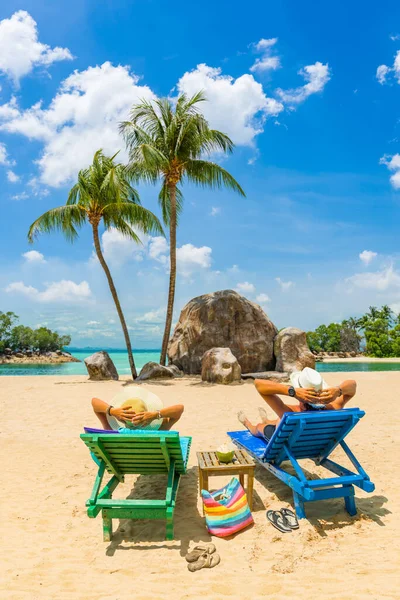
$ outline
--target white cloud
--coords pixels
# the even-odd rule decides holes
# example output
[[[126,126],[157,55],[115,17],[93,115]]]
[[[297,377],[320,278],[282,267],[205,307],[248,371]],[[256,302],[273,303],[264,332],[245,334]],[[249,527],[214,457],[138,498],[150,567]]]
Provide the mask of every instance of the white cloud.
[[[282,101],[290,105],[298,104],[306,100],[311,94],[322,92],[326,84],[331,78],[331,74],[328,63],[326,65],[318,61],[314,64],[306,66],[297,73],[305,79],[306,83],[305,85],[295,88],[287,90],[278,89],[277,92]]]
[[[0,128],[10,133],[20,134],[30,139],[44,142],[44,149],[41,157],[37,162],[40,172],[40,182],[55,187],[66,184],[75,178],[79,170],[90,163],[96,150],[102,147],[105,153],[114,153],[124,146],[118,131],[119,122],[126,119],[132,104],[141,100],[156,98],[149,87],[138,85],[139,77],[130,73],[128,67],[120,66],[114,67],[109,61],[100,66],[90,67],[83,71],[75,71],[62,83],[58,92],[51,102],[48,108],[43,108],[40,102],[25,110],[18,107],[15,99],[0,107]]]
[[[270,301],[270,299],[268,295],[264,293],[262,293],[258,295],[257,294],[256,301],[262,304]]]
[[[392,311],[396,314],[400,315],[400,302],[395,302],[389,305],[389,306]]]
[[[115,265],[119,265],[131,259],[139,262],[143,260],[143,254],[147,244],[148,239],[146,235],[139,232],[136,232],[143,244],[138,244],[133,240],[125,236],[113,227],[102,234],[102,244],[104,256],[106,260]]]
[[[164,322],[165,318],[166,311],[165,307],[160,307],[160,308],[147,312],[140,317],[136,318],[136,322],[141,323],[155,324]]]
[[[149,257],[163,264],[166,264],[168,260],[166,254],[169,248],[167,240],[162,236],[156,236],[150,238],[149,247],[148,252],[149,250]]]
[[[394,189],[400,189],[400,154],[396,154],[391,156],[385,154],[380,160],[380,164],[386,165],[389,170],[394,172],[393,173],[390,178],[390,181]]]
[[[87,301],[91,295],[91,291],[88,283],[85,280],[78,284],[69,280],[60,280],[62,281],[45,284],[45,291],[40,291],[34,287],[25,285],[22,281],[10,283],[5,290],[8,293],[19,293],[34,301],[45,303],[60,302],[65,302],[69,303]]]
[[[269,115],[277,116],[283,109],[283,105],[275,99],[267,97],[260,83],[256,82],[253,76],[245,73],[236,79],[230,76],[221,74],[221,69],[210,67],[205,64],[199,64],[196,69],[185,73],[178,82],[178,92],[185,92],[190,96],[203,89],[208,100],[201,107],[212,128],[218,129],[230,136],[235,144],[247,146],[253,145],[255,136],[263,132],[264,121]]]
[[[12,196],[12,200],[18,201],[20,200],[24,200],[28,198],[29,197],[27,193],[26,192],[22,192],[19,194],[15,194],[17,195]]]
[[[288,282],[283,281],[280,277],[275,278],[275,279],[278,283],[280,286],[282,291],[285,292],[286,292],[294,286],[294,283],[291,281],[286,281]]]
[[[256,289],[254,285],[254,284],[244,281],[246,282],[238,283],[235,288],[238,293],[245,294],[250,294],[254,293]]]
[[[392,41],[396,41],[400,40],[400,35],[398,34],[394,34],[389,36]]]
[[[386,83],[386,79],[387,75],[391,70],[388,66],[384,65],[379,65],[376,72],[376,77],[379,83],[382,85]]]
[[[89,326],[94,326],[102,324],[100,322],[95,320],[90,320],[92,321],[88,321],[87,324]]]
[[[392,264],[382,270],[376,272],[362,273],[356,274],[346,279],[345,282],[359,288],[368,289],[372,289],[381,292],[386,290],[400,287],[400,274],[394,268]]]
[[[10,164],[7,156],[7,150],[5,144],[0,142],[0,165],[8,165]]]
[[[42,263],[40,264],[46,263],[46,261],[43,254],[35,250],[34,250],[23,253],[22,255],[26,260],[29,263]]]
[[[391,67],[383,64],[377,67],[376,75],[378,82],[382,85],[386,83],[388,75],[393,74],[396,79],[400,84],[400,49],[396,54],[394,58],[393,66]]]
[[[359,254],[359,257],[362,262],[366,265],[369,265],[374,258],[376,258],[377,254],[378,253],[371,251],[365,250]]]
[[[70,60],[73,58],[70,52],[67,48],[57,47],[53,48],[38,41],[38,35],[37,24],[27,11],[19,10],[12,15],[11,18],[0,21],[0,72],[4,73],[18,85],[20,78],[31,72],[35,66],[48,66],[57,61]]]
[[[221,213],[221,208],[219,207],[212,207],[210,213],[211,216],[215,216]]]
[[[263,72],[271,70],[277,70],[280,66],[280,60],[278,56],[272,54],[272,50],[273,46],[278,42],[278,38],[272,38],[268,39],[261,39],[258,43],[254,44],[255,51],[262,53],[262,57],[257,58],[255,62],[250,69],[251,72]]]
[[[211,260],[212,248],[205,246],[201,247],[197,247],[191,244],[186,244],[177,249],[177,267],[178,273],[182,274],[185,277],[189,276],[196,271],[210,268],[211,264]]]
[[[8,170],[7,173],[7,178],[10,183],[17,183],[20,179],[20,177],[11,170]]]

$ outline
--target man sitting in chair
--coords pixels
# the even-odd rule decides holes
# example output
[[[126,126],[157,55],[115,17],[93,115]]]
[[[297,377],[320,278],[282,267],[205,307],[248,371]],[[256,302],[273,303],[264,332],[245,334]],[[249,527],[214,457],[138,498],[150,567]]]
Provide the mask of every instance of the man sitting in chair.
[[[290,377],[291,385],[277,383],[272,381],[256,379],[254,383],[258,392],[278,417],[277,419],[269,419],[264,408],[258,408],[262,422],[254,425],[249,421],[243,411],[238,412],[238,419],[254,436],[269,440],[272,436],[284,413],[289,412],[299,412],[342,409],[356,393],[356,382],[352,380],[346,380],[336,387],[329,387],[320,374],[314,369],[307,367],[301,371],[292,373]],[[299,402],[295,405],[287,405],[277,395],[289,396]]]

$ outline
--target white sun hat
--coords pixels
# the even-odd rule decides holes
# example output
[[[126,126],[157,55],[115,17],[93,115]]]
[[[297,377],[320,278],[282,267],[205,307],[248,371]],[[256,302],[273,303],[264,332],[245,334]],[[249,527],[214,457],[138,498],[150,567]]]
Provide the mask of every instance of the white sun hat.
[[[328,389],[329,387],[325,380],[322,377],[320,373],[313,369],[309,367],[305,367],[302,371],[298,371],[294,372],[290,375],[290,381],[293,387],[298,388],[304,388],[302,389],[312,388],[316,391],[320,391],[324,389]]]
[[[142,387],[133,385],[127,387],[116,395],[111,401],[111,405],[116,408],[121,407],[125,402],[128,407],[128,401],[132,401],[130,404],[133,410],[138,412],[147,411],[160,411],[163,407],[163,402],[158,396]],[[117,430],[122,427],[126,427],[134,430],[135,429],[158,430],[163,422],[163,419],[156,419],[145,425],[136,426],[132,423],[121,421],[110,415],[107,415],[107,419],[110,426],[113,430]]]

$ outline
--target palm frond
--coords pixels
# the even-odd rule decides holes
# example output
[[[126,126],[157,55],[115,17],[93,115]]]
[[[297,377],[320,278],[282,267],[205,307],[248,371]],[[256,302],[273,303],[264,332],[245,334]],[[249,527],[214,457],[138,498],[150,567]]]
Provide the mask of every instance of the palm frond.
[[[186,162],[186,175],[188,180],[203,187],[210,187],[214,189],[218,189],[224,186],[240,194],[241,196],[245,197],[245,193],[239,184],[230,173],[217,164],[212,162],[198,159]]]
[[[31,244],[40,234],[47,233],[54,231],[60,231],[64,234],[68,241],[74,241],[78,235],[78,229],[87,221],[87,215],[83,208],[77,205],[65,205],[50,210],[46,212],[37,219],[34,222],[30,227],[28,233],[28,240]]]

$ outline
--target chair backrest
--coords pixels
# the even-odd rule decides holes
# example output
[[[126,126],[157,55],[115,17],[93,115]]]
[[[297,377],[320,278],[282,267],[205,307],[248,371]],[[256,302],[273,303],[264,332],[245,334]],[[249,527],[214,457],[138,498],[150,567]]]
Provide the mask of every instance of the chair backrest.
[[[280,423],[269,442],[262,457],[263,460],[277,464],[287,459],[285,448],[288,448],[294,458],[298,459],[307,458],[316,458],[321,459],[330,454],[335,447],[342,441],[359,420],[366,413],[357,408],[334,411],[325,411],[294,413],[285,413]]]
[[[175,459],[175,468],[178,473],[186,473],[187,463],[191,438],[185,437],[180,437],[178,432],[168,431],[145,431],[141,430],[126,434],[81,434],[81,438],[98,460],[104,460],[108,471],[112,474],[113,468],[122,474],[168,473],[171,460]]]

